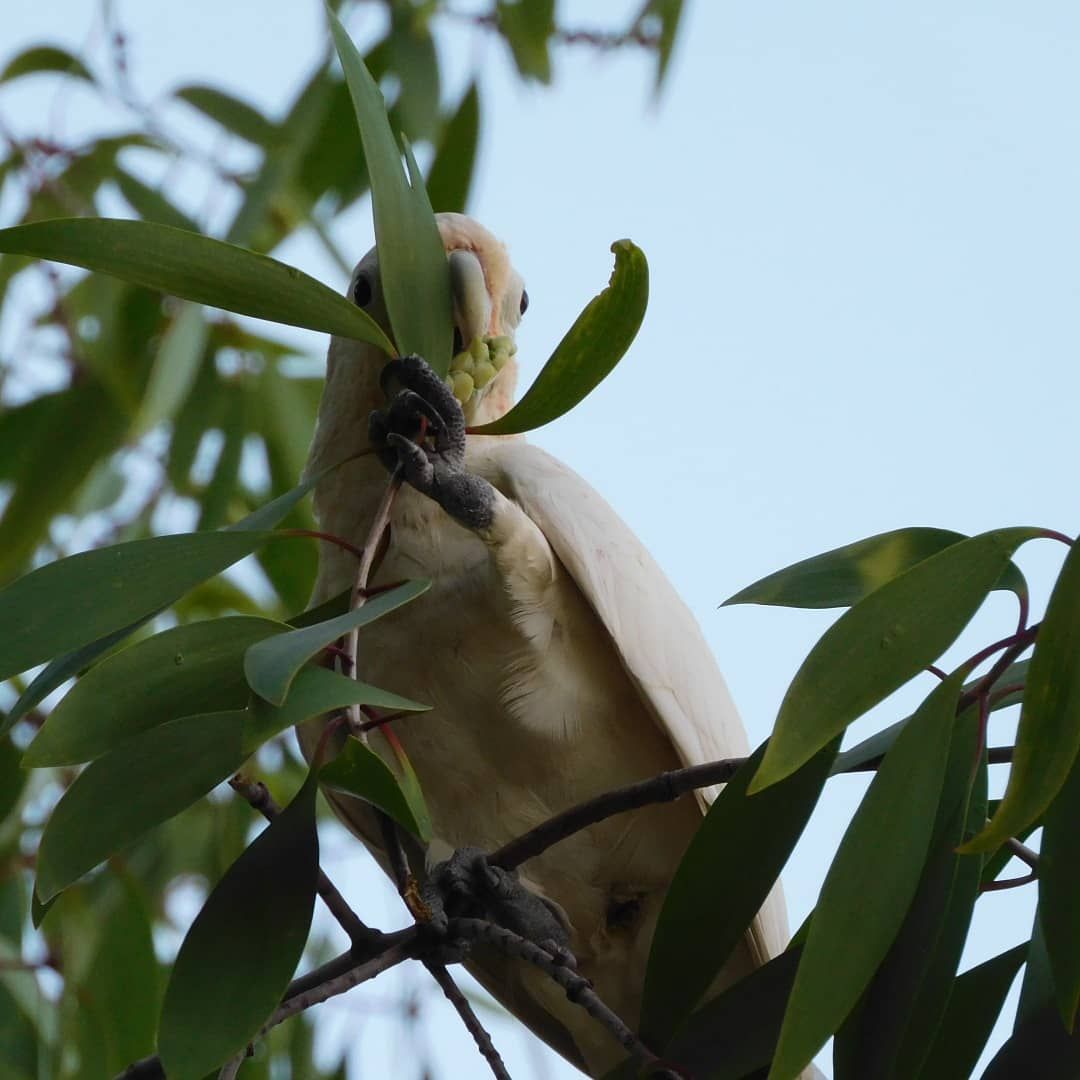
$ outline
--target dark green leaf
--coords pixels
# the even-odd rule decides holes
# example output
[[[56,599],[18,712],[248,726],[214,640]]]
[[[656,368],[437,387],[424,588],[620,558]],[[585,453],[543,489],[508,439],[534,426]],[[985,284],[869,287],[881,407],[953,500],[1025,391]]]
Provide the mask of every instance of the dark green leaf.
[[[237,313],[366,341],[392,354],[392,347],[383,332],[366,313],[321,283],[296,268],[228,243],[152,222],[111,219],[70,218],[39,222],[0,230],[0,251],[59,261],[118,277],[136,284]]]
[[[24,764],[34,767],[74,764],[100,756],[127,738],[174,719],[192,714],[244,708],[250,694],[243,672],[243,654],[251,644],[288,629],[287,625],[267,619],[245,616],[231,616],[172,628],[114,654],[90,670],[55,708],[25,754]]]
[[[275,535],[267,532],[226,531],[153,537],[80,553],[39,568],[0,591],[0,678],[6,678],[68,650],[76,649],[163,608],[194,586],[236,562]]]
[[[915,527],[879,534],[802,561],[759,580],[725,601],[724,605],[749,603],[800,608],[827,608],[852,606],[905,571],[946,548],[968,538],[963,534],[943,529]],[[1014,564],[1010,563],[994,588],[1008,590],[1027,596],[1026,582]]]
[[[641,1030],[647,1045],[663,1046],[709,987],[765,901],[817,803],[837,750],[836,743],[820,752],[785,782],[749,798],[745,790],[765,751],[759,748],[717,796],[686,852],[665,897],[654,934],[643,995]],[[719,867],[733,865],[742,867],[738,875],[719,873]]]
[[[281,635],[274,641],[266,640],[251,647],[245,655],[244,668],[248,683],[259,696],[275,704],[282,704],[286,699],[293,678],[306,662],[352,629],[366,625],[421,595],[430,587],[430,580],[409,581],[396,588],[375,596],[360,607],[339,617]]]
[[[405,132],[411,140],[430,139],[434,132],[437,120],[440,97],[440,84],[438,58],[427,20],[411,7],[392,7],[390,32],[387,41],[389,69],[398,77],[400,88],[394,108],[397,129]]]
[[[378,807],[426,844],[432,838],[431,820],[418,785],[405,783],[404,779],[398,778],[381,757],[358,740],[350,736],[339,754],[320,770],[319,779],[323,785],[337,791],[358,797]]]
[[[854,771],[859,766],[883,756],[892,745],[911,717],[906,717],[869,737],[850,749],[838,755],[832,771],[833,775]],[[1024,681],[1029,661],[1025,659],[1010,665],[994,683],[990,692]],[[1023,691],[1019,690],[1005,695],[993,702],[991,712],[1017,704],[1022,699]],[[981,681],[981,677],[964,684],[962,696],[976,687]]]
[[[85,66],[77,57],[65,50],[52,46],[36,46],[27,49],[13,58],[0,73],[0,84],[25,75],[43,72],[66,74],[90,82],[94,81],[93,76]]]
[[[1080,751],[1080,667],[1075,660],[1080,649],[1080,544],[1072,545],[1049,600],[1032,656],[1006,793],[992,821],[964,850],[990,851],[1041,815],[1062,787]]]
[[[1059,1010],[1067,1028],[1075,1026],[1080,992],[1080,863],[1077,857],[1077,831],[1080,820],[1080,760],[1078,760],[1054,800],[1046,811],[1039,860],[1039,909]]]
[[[289,727],[303,722],[312,717],[354,704],[371,705],[391,711],[427,711],[430,707],[321,667],[309,666],[301,669],[290,688],[288,699],[283,706],[275,706],[256,697],[249,707],[251,718],[245,734],[244,753],[251,753],[263,742]]]
[[[119,898],[105,918],[93,959],[79,988],[79,1002],[96,1026],[108,1075],[112,1076],[153,1051],[160,995],[158,969],[154,949],[150,916],[134,882],[126,877],[121,882]]]
[[[643,252],[628,240],[614,242],[615,266],[607,288],[588,304],[560,343],[522,399],[507,414],[493,422],[471,430],[481,434],[513,434],[532,430],[552,421],[571,409],[597,386],[611,371],[629,348],[643,320],[648,300],[648,266]]]
[[[198,110],[219,124],[228,131],[256,145],[266,147],[274,142],[277,134],[276,126],[262,115],[255,107],[232,95],[213,87],[202,85],[188,85],[176,91],[175,96]]]
[[[95,659],[106,653],[159,612],[155,610],[109,634],[51,662],[33,681],[13,708],[6,721],[0,723],[0,736],[20,717],[40,702],[50,692],[69,678],[88,667]],[[254,511],[244,519],[229,528],[226,532],[269,530],[278,524],[312,488],[318,481],[336,466],[308,478],[296,487]]]
[[[1062,1025],[1060,1016],[1053,1005],[1048,1005],[1023,1022],[1012,1036],[1001,1048],[982,1075],[982,1080],[1072,1080],[1080,1075],[1080,1032],[1068,1034]]]
[[[916,1075],[943,1015],[964,944],[979,889],[981,861],[978,857],[955,855],[956,845],[986,820],[986,768],[980,768],[972,786],[972,763],[976,756],[979,736],[977,709],[968,709],[956,722],[927,860],[915,896],[892,946],[857,1005],[834,1039],[834,1080],[872,1076],[880,1080],[905,1080]]]
[[[936,660],[961,632],[1003,572],[1017,546],[1039,534],[1038,530],[1017,528],[990,532],[952,545],[907,570],[851,607],[819,640],[799,670],[784,697],[764,761],[749,790],[757,791],[789,774],[843,729]]]
[[[664,1058],[688,1070],[690,1075],[701,1080],[741,1080],[758,1075],[757,1070],[767,1067],[772,1058],[801,952],[797,949],[789,949],[702,1006],[688,1021],[664,1051]]]
[[[356,112],[371,182],[375,236],[379,250],[381,282],[388,313],[399,351],[421,355],[442,376],[448,371],[451,353],[453,326],[449,271],[444,246],[419,172],[410,165],[410,184],[402,168],[401,155],[387,120],[382,96],[350,38],[335,15],[328,11],[331,30]]]
[[[479,136],[479,95],[476,83],[472,83],[462,98],[457,110],[444,126],[437,151],[427,178],[426,187],[435,212],[466,212],[474,172]]]
[[[248,433],[247,406],[247,396],[241,387],[232,384],[225,391],[226,402],[221,445],[212,475],[200,499],[200,513],[196,528],[200,531],[218,528],[226,523],[232,498],[239,483],[241,462],[245,439]]]
[[[243,742],[248,712],[238,710],[187,717],[158,726],[130,739],[86,767],[57,804],[43,832],[38,858],[36,894],[46,902],[89,870],[149,830],[198,800],[237,769],[244,758]]]
[[[944,779],[963,673],[959,670],[935,689],[918,710],[885,759],[844,836],[824,882],[798,970],[771,1071],[770,1080],[794,1080],[854,1007],[895,937],[911,903],[923,871]]]
[[[551,67],[548,42],[555,29],[555,0],[499,0],[497,7],[498,25],[511,50],[518,71],[526,79],[533,79],[546,84],[551,81]]]
[[[683,7],[683,0],[648,0],[641,13],[635,21],[636,26],[644,23],[647,28],[650,21],[655,19],[659,24],[657,59],[656,91],[659,93],[668,71]]]
[[[1053,1006],[1055,999],[1055,986],[1040,913],[1037,908],[1035,915],[1027,953],[1025,970],[1013,1028],[1014,1032],[1018,1031],[1025,1021],[1038,1013],[1045,1007]]]
[[[956,979],[949,997],[946,1012],[918,1080],[952,1080],[971,1076],[1004,1002],[1005,997],[1025,956],[1026,946],[1020,945],[969,970]]]
[[[198,1080],[244,1048],[275,1009],[300,959],[311,924],[318,873],[318,844],[315,822],[317,785],[312,774],[289,805],[245,851],[216,886],[189,931],[176,958],[163,1006],[157,1043],[169,1080]]]
[[[160,190],[151,187],[121,167],[117,166],[112,177],[124,198],[142,219],[196,233],[201,231],[194,221],[170,202]]]

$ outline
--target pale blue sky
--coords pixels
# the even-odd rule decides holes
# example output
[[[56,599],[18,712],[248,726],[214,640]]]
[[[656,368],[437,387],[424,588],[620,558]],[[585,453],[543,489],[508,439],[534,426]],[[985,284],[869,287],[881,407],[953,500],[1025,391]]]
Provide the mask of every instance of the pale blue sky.
[[[805,556],[885,529],[920,523],[974,532],[1003,524],[1038,524],[1076,532],[1075,439],[1080,162],[1076,103],[1080,82],[1080,7],[1066,2],[736,3],[690,0],[669,83],[656,106],[650,100],[651,63],[635,52],[604,58],[584,49],[558,48],[554,89],[519,86],[498,43],[455,27],[445,38],[453,95],[469,71],[483,71],[483,146],[472,211],[508,242],[533,301],[519,336],[525,382],[609,273],[611,240],[628,235],[646,250],[652,269],[652,301],[643,331],[627,360],[586,404],[534,438],[584,474],[643,537],[699,616],[756,742],[767,734],[787,683],[832,614],[746,608],[716,610],[722,599],[759,576]],[[323,43],[317,3],[147,3],[118,4],[131,38],[133,75],[145,96],[202,79],[282,107]],[[863,780],[835,780],[784,876],[794,926],[806,915]],[[440,1077],[475,1068],[470,1045],[443,1016],[423,1037],[405,1033],[379,1009],[353,1032],[359,1057],[370,1069],[426,1044]],[[94,3],[72,0],[62,4],[12,5],[0,57],[38,39],[80,44],[93,24]],[[1034,891],[995,894],[980,902],[965,967],[1027,935]],[[0,92],[4,114],[24,131],[38,131],[49,110],[29,83]],[[1061,549],[1044,541],[1021,553],[1040,610]],[[534,1067],[526,1044],[502,1030],[496,1036],[516,1076],[571,1076],[557,1060]],[[1015,618],[1007,599],[992,599],[956,656],[998,636]],[[597,25],[637,3],[562,3],[568,25]],[[280,254],[337,286],[341,277],[311,245],[295,240]],[[357,1025],[369,1001],[385,1003],[404,991],[380,983],[333,1014]],[[358,257],[372,241],[366,207],[351,216],[341,242]],[[928,681],[858,726],[859,734],[904,713]],[[92,121],[75,93],[64,107],[70,132]],[[361,6],[349,23],[360,39],[379,17]],[[350,858],[343,838],[328,845],[338,876]],[[391,895],[364,912],[376,922],[398,903]],[[996,719],[992,742],[1007,740],[1010,723]],[[192,139],[209,139],[210,128],[191,123]],[[201,206],[200,189],[182,192],[190,206]]]

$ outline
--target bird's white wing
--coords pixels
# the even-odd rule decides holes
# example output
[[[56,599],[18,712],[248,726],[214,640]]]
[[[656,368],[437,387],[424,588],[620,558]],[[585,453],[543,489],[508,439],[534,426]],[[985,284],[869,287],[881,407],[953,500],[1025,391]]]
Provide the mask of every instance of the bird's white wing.
[[[646,705],[686,766],[748,754],[747,736],[724,679],[694,617],[648,551],[604,499],[570,468],[525,440],[506,440],[498,456],[504,473],[498,486],[541,528],[553,550],[607,630],[624,667]],[[784,902],[777,888],[749,931],[753,948],[762,962],[786,948],[788,933]]]

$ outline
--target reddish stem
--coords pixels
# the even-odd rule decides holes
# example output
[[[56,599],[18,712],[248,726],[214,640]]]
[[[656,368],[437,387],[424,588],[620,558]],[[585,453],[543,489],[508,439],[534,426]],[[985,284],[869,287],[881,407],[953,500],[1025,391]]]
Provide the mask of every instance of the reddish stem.
[[[357,547],[345,539],[337,535],[317,530],[301,529],[287,529],[281,531],[281,535],[319,539],[335,545],[351,554],[358,559],[363,558],[363,550]]]

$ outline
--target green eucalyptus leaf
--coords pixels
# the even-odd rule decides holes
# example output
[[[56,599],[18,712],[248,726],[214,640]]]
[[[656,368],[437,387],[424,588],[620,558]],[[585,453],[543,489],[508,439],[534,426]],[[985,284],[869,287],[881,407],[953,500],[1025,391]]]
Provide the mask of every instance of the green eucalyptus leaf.
[[[608,375],[630,347],[643,320],[648,300],[648,266],[644,253],[629,240],[614,242],[615,266],[607,287],[586,306],[521,400],[504,417],[471,430],[478,434],[499,435],[522,433],[543,426],[572,409]]]
[[[471,83],[456,111],[445,124],[426,182],[426,186],[433,209],[437,212],[465,212],[474,174],[479,137],[479,93],[476,83]]]
[[[1039,909],[1059,1011],[1066,1026],[1071,1029],[1075,1025],[1080,994],[1080,905],[1080,861],[1077,857],[1077,831],[1080,820],[1080,760],[1078,760],[1054,800],[1046,811],[1039,855]]]
[[[900,732],[911,718],[906,716],[838,755],[832,771],[833,775],[854,771],[860,766],[883,756],[893,744]],[[993,684],[991,692],[1024,682],[1029,663],[1026,659],[1010,665]],[[1003,695],[990,705],[992,712],[1018,704],[1023,698],[1023,690],[1017,690]],[[965,683],[961,693],[962,697],[980,684],[982,676]]]
[[[858,1000],[899,931],[923,873],[946,771],[963,670],[954,673],[930,694],[887,755],[844,836],[824,882],[805,945],[770,1072],[770,1080],[793,1080],[842,1023]]]
[[[312,718],[353,704],[373,706],[395,712],[404,711],[413,712],[428,711],[430,707],[322,667],[306,666],[298,672],[290,688],[288,698],[283,705],[277,706],[255,697],[249,706],[251,718],[245,733],[244,746],[245,753],[251,753],[263,742],[288,728]]]
[[[1072,545],[1050,597],[1031,660],[1009,780],[1003,800],[987,828],[964,847],[969,851],[990,851],[1040,816],[1059,793],[1080,753],[1080,667],[1076,660],[1080,647],[1080,544]]]
[[[210,330],[200,305],[184,303],[163,337],[147,383],[133,428],[133,435],[144,433],[163,421],[172,419],[192,389],[202,364]]]
[[[919,1076],[918,1080],[951,1080],[971,1076],[1003,1005],[1006,996],[1025,957],[1027,945],[1019,945],[965,972],[956,979],[949,997],[946,1012]]]
[[[244,760],[243,743],[248,714],[244,709],[185,717],[151,729],[124,742],[86,767],[56,805],[42,835],[38,856],[36,894],[45,903],[92,868],[151,829],[197,801],[233,773]]]
[[[381,93],[337,16],[328,8],[329,23],[356,112],[371,185],[375,234],[379,251],[381,284],[395,340],[401,353],[420,354],[441,376],[447,373],[451,356],[453,321],[449,271],[444,246],[419,172],[410,160],[408,182],[402,166],[402,156],[388,122]]]
[[[195,221],[175,206],[161,191],[150,186],[120,166],[116,166],[113,175],[113,179],[124,198],[142,219],[196,233],[201,231]]]
[[[836,741],[781,783],[751,798],[745,791],[766,749],[762,745],[719,793],[691,842],[668,889],[653,938],[643,996],[641,1032],[648,1045],[663,1046],[712,983],[766,899],[816,805],[837,749]],[[738,875],[719,873],[718,868],[729,865],[742,867]]]
[[[912,527],[879,534],[802,561],[759,580],[725,601],[723,606],[748,603],[800,608],[850,607],[910,568],[950,546],[968,538],[962,533],[936,528]],[[1010,562],[994,588],[1010,590],[1021,596],[1027,596],[1026,583],[1017,567]]]
[[[238,858],[214,889],[187,934],[176,959],[163,1003],[158,1039],[159,1050],[168,1080],[198,1080],[244,1049],[277,1006],[301,958],[311,924],[318,877],[318,843],[315,819],[317,787],[312,773],[292,801]]]
[[[928,855],[915,895],[893,943],[860,1000],[833,1040],[834,1080],[854,1080],[868,1075],[883,1080],[902,1080],[916,1076],[941,1021],[964,946],[980,884],[981,858],[955,854],[956,845],[986,820],[986,767],[979,768],[972,783],[972,763],[977,753],[979,734],[978,709],[970,708],[959,717],[955,725]]]
[[[320,770],[319,777],[321,783],[330,789],[360,798],[378,807],[425,844],[431,839],[432,830],[430,817],[418,785],[399,778],[380,756],[357,739],[349,736],[339,754]]]
[[[34,570],[0,591],[0,678],[6,678],[69,650],[76,649],[162,609],[199,583],[221,572],[276,535],[268,532],[224,531],[152,537],[76,554]]]
[[[817,643],[800,668],[784,697],[766,756],[749,789],[754,793],[789,774],[843,729],[935,661],[961,632],[1003,572],[1017,546],[1040,534],[1038,529],[1015,528],[995,531],[953,544],[895,577],[845,612]]]
[[[50,45],[30,47],[11,59],[0,74],[0,84],[23,76],[38,73],[53,73],[64,74],[90,82],[94,82],[94,78],[82,61],[66,50]]]
[[[1062,1025],[1059,1013],[1053,1005],[1047,1005],[1025,1020],[998,1052],[982,1074],[981,1080],[1070,1080],[1080,1075],[1080,1031],[1067,1032]]]
[[[497,7],[498,27],[508,44],[519,72],[526,79],[534,79],[546,85],[551,82],[551,64],[549,50],[549,41],[556,29],[554,0],[498,0]]]
[[[6,720],[0,723],[0,735],[7,731],[14,722],[39,703],[54,689],[72,676],[85,669],[96,659],[107,652],[159,613],[160,608],[141,615],[137,619],[50,662],[34,680],[16,703]],[[279,523],[321,479],[338,466],[331,466],[254,511],[245,518],[229,527],[225,532],[257,532],[271,529]],[[0,591],[0,613],[2,609],[4,594]],[[163,607],[177,598],[173,596]]]
[[[244,669],[249,685],[261,697],[275,704],[284,703],[293,679],[305,663],[350,630],[369,624],[426,592],[431,583],[427,580],[415,580],[379,594],[360,607],[344,615],[281,635],[273,641],[268,639],[250,647],[245,656]]]
[[[326,286],[296,268],[229,243],[152,222],[115,219],[63,218],[0,229],[0,251],[72,264],[196,302],[250,316],[368,342],[391,354],[393,350],[383,331],[366,313]]]
[[[257,146],[267,147],[273,143],[277,136],[277,127],[252,105],[234,96],[214,87],[203,85],[188,85],[176,91],[174,96],[195,108],[230,132]]]
[[[287,625],[269,619],[247,616],[229,616],[171,628],[118,652],[92,668],[58,704],[24,754],[24,764],[33,767],[65,765],[91,760],[132,736],[182,716],[244,708],[250,694],[243,672],[243,656],[249,645],[289,629]]]

